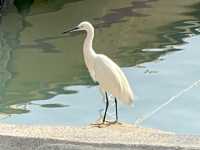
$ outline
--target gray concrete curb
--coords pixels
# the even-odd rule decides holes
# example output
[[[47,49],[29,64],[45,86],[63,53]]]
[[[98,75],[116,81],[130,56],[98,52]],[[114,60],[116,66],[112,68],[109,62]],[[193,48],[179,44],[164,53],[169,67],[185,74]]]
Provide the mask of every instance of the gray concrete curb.
[[[127,124],[103,126],[99,127],[95,126],[81,127],[58,127],[42,126],[8,125],[4,124],[0,126],[0,150],[110,150],[114,149],[119,150],[121,149],[126,150],[132,150],[130,149],[139,150],[178,150],[195,150],[200,149],[200,136],[178,135],[171,133],[166,132],[155,129],[150,129],[138,127],[131,125]]]

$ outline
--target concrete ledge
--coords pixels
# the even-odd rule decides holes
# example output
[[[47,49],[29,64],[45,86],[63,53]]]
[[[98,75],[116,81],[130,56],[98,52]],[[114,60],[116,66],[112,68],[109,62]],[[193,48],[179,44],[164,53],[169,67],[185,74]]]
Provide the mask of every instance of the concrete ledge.
[[[14,125],[0,124],[0,150],[87,150],[95,150],[93,149],[102,150],[109,150],[114,149],[119,150],[121,149],[126,150],[130,149],[139,150],[150,150],[154,149],[159,150],[163,149],[168,150],[180,149],[187,150],[193,150],[200,149],[200,137],[196,136],[182,135],[178,135],[154,129],[143,128],[128,124],[110,124],[102,126],[95,125],[84,127],[50,126],[38,126]]]

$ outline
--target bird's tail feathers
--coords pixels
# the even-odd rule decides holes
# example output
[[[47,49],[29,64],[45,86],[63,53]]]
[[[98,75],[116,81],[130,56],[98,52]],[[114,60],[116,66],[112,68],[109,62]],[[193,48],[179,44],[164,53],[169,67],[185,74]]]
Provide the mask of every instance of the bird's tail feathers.
[[[123,95],[122,98],[125,104],[129,105],[133,105],[132,104],[134,100],[134,96],[132,91],[131,88],[129,88],[125,91],[125,93],[121,95]]]

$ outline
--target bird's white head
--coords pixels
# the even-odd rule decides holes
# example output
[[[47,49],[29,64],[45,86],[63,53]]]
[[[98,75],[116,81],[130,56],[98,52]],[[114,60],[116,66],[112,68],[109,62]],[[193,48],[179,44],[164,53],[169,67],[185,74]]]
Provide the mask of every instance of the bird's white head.
[[[94,27],[93,26],[90,22],[84,21],[82,22],[78,25],[62,33],[65,33],[77,31],[82,31],[91,32],[92,31],[93,32],[94,31]]]
[[[89,22],[85,21],[81,22],[78,26],[79,30],[83,30],[88,31],[94,29],[93,25]]]

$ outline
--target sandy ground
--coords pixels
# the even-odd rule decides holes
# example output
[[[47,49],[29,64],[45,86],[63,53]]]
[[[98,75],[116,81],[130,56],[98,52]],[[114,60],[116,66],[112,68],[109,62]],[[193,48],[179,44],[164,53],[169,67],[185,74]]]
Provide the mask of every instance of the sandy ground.
[[[20,125],[16,125],[0,124],[0,150],[87,150],[95,150],[93,149],[102,150],[109,150],[113,149],[120,150],[120,149],[127,150],[131,149],[138,150],[159,150],[188,149],[200,149],[200,137],[196,136],[182,135],[176,135],[172,133],[161,131],[156,129],[144,128],[139,127],[129,124],[118,124],[96,125],[92,125],[85,127],[79,127],[57,126],[36,126]]]

